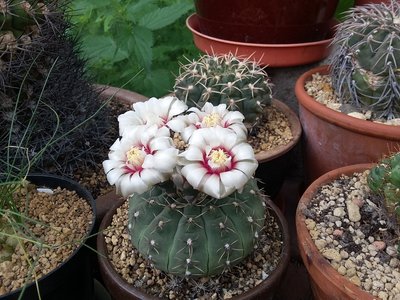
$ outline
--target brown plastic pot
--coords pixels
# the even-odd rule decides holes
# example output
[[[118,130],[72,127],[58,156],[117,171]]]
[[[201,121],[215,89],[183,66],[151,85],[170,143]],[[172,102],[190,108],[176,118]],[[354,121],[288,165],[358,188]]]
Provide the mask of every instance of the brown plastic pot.
[[[250,43],[260,43],[277,44],[311,42],[326,39],[331,28],[331,22],[333,19],[338,0],[310,0],[306,1],[302,0],[252,0],[248,1],[238,0],[220,0],[216,1],[204,0],[195,0],[195,7],[199,19],[200,31],[213,37],[234,41]]]
[[[192,33],[195,45],[203,52],[211,54],[220,54],[235,53],[235,55],[249,58],[257,62],[261,65],[271,67],[285,67],[303,65],[319,61],[328,56],[330,52],[330,47],[336,22],[332,22],[330,26],[331,28],[328,35],[324,38],[313,42],[291,43],[281,44],[239,42],[212,36],[206,34],[200,28],[198,15],[194,14],[187,18],[186,25]]]
[[[329,171],[343,166],[361,163],[376,162],[385,155],[400,149],[400,126],[396,126],[381,124],[355,118],[328,108],[307,94],[304,85],[315,73],[328,74],[328,66],[320,66],[302,74],[297,81],[295,85],[295,92],[299,105],[299,115],[304,137],[303,149],[306,173],[306,181],[311,182],[323,174]]]
[[[332,181],[339,178],[343,174],[350,175],[356,172],[360,172],[372,168],[373,164],[359,164],[342,167],[331,171],[321,176],[311,184],[303,194],[299,202],[296,213],[296,227],[299,250],[304,264],[309,274],[312,290],[314,295],[314,299],[319,300],[339,299],[343,300],[352,299],[356,299],[371,300],[377,298],[362,290],[356,285],[351,282],[345,277],[339,274],[331,265],[320,253],[314,243],[305,224],[305,218],[303,211],[308,205],[318,191],[319,187]]]
[[[113,208],[106,213],[100,225],[99,233],[97,237],[97,248],[100,272],[105,286],[113,299],[136,300],[159,299],[149,295],[125,281],[117,272],[108,258],[108,252],[103,233],[106,228],[110,225],[113,217],[119,207],[125,202],[121,199],[114,203]],[[283,237],[282,244],[282,252],[281,259],[276,268],[272,272],[267,279],[255,287],[239,296],[231,298],[237,300],[244,299],[248,300],[253,299],[265,300],[272,299],[279,287],[288,266],[290,257],[289,248],[290,244],[288,226],[284,217],[278,208],[269,200],[266,206],[276,218]]]

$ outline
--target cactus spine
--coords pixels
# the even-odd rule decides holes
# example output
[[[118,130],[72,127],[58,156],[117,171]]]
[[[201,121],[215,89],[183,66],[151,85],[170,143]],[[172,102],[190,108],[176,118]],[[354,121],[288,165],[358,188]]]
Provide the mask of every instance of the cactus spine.
[[[229,110],[239,110],[245,117],[245,123],[253,123],[257,121],[262,114],[264,107],[270,105],[272,97],[272,85],[266,72],[256,63],[248,59],[240,59],[231,53],[224,55],[205,55],[187,64],[182,64],[174,86],[174,91],[176,96],[190,107],[198,107],[200,110],[206,102],[210,102],[215,106],[222,104],[226,104]]]
[[[150,259],[155,267],[174,275],[183,276],[206,276],[220,273],[244,259],[254,248],[258,235],[264,224],[266,210],[264,201],[257,187],[255,180],[250,180],[241,193],[236,192],[222,199],[217,199],[198,193],[197,201],[189,202],[174,193],[169,193],[166,187],[156,186],[144,194],[131,196],[129,200],[129,228],[133,244],[140,252]]]
[[[351,102],[355,106],[365,110],[371,110],[378,117],[389,119],[400,117],[400,2],[392,1],[391,5],[379,4],[372,4],[353,8],[349,13],[345,21],[339,24],[333,43],[337,50],[332,54],[331,72],[333,85],[340,97]]]

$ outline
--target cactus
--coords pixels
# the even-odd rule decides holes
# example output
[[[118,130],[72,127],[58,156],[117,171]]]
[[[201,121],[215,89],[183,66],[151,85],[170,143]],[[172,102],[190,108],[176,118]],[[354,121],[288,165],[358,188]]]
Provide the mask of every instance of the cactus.
[[[181,64],[180,70],[175,82],[174,91],[176,97],[183,101],[190,107],[198,107],[200,110],[206,102],[210,102],[215,106],[219,104],[226,104],[229,110],[239,110],[245,117],[245,123],[253,123],[259,120],[263,112],[265,106],[270,105],[272,97],[272,85],[266,72],[256,63],[248,59],[240,59],[231,53],[224,55],[203,55],[197,61],[193,61],[188,64]]]
[[[388,5],[383,4],[372,4],[353,8],[346,17],[345,21],[338,25],[333,42],[335,50],[332,54],[331,73],[333,86],[341,99],[363,110],[370,110],[379,118],[391,119],[400,117],[400,2],[394,1]]]
[[[382,159],[377,166],[372,169],[369,174],[368,179],[368,184],[370,188],[374,193],[378,193],[384,195],[385,200],[385,204],[390,214],[396,214],[396,217],[399,223],[400,221],[400,151],[392,156]]]
[[[248,181],[241,194],[237,192],[221,199],[215,199],[199,192],[195,201],[188,202],[165,186],[157,185],[150,190],[141,195],[135,194],[129,198],[129,227],[133,245],[152,262],[155,267],[171,274],[182,276],[206,276],[220,273],[244,259],[255,247],[258,235],[264,224],[266,210],[264,201],[260,194],[255,179]]]
[[[45,171],[70,176],[85,167],[96,168],[113,139],[108,133],[110,120],[107,110],[98,111],[102,104],[99,98],[99,91],[95,91],[85,71],[85,61],[79,58],[78,40],[66,34],[70,27],[68,20],[66,2],[53,0],[46,1],[0,0],[0,146],[0,158],[13,157],[12,165],[17,168],[30,162],[37,152],[46,147],[46,151],[30,171]],[[0,170],[5,170],[11,163],[4,158],[0,163]],[[47,145],[49,141],[65,134],[74,131],[51,145]],[[58,123],[57,136],[51,137]],[[78,128],[74,127],[86,120],[85,125]],[[26,146],[27,151],[16,151]]]

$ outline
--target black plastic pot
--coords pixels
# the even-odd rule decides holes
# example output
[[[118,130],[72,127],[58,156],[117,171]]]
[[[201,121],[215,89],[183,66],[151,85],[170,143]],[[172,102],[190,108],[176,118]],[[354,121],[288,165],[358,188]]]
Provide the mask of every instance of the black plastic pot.
[[[55,269],[35,282],[27,284],[24,289],[19,289],[7,294],[0,296],[0,300],[11,300],[15,299],[32,300],[40,299],[43,300],[90,300],[94,299],[93,281],[91,261],[89,255],[91,250],[81,244],[71,255],[70,258]],[[91,207],[93,215],[92,223],[86,239],[92,234],[94,229],[96,212],[94,199],[89,191],[76,182],[67,178],[53,175],[35,174],[30,174],[27,179],[31,182],[39,186],[44,186],[50,188],[60,187],[76,191],[79,196],[87,200]],[[40,292],[40,298],[38,295],[38,288]]]

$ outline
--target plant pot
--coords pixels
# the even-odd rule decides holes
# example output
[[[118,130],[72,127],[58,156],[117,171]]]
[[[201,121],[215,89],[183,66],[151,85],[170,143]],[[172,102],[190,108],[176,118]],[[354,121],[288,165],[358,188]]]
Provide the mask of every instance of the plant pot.
[[[289,122],[293,138],[288,144],[276,147],[274,149],[257,153],[255,157],[259,163],[255,176],[262,181],[262,186],[266,194],[274,200],[281,188],[288,172],[292,165],[292,160],[294,153],[294,148],[298,143],[300,139],[302,131],[301,125],[298,117],[293,110],[280,100],[273,99],[272,103],[277,109],[285,114]]]
[[[217,1],[201,0],[195,0],[195,6],[199,21],[200,31],[210,36],[227,40],[249,43],[261,43],[276,44],[312,42],[326,39],[331,28],[331,24],[338,1],[336,0],[312,0],[308,1],[296,0],[272,0],[268,1],[260,0],[245,1],[237,0],[221,0]]]
[[[156,298],[145,293],[141,290],[137,288],[132,284],[128,284],[117,272],[108,258],[108,252],[103,233],[106,228],[110,225],[113,217],[120,206],[125,202],[121,199],[115,203],[112,209],[107,212],[100,226],[100,232],[97,238],[97,247],[100,270],[103,281],[110,294],[113,299],[122,299],[126,300],[135,299],[156,299]],[[279,209],[270,201],[269,201],[267,205],[270,209],[271,213],[276,217],[279,227],[282,232],[283,240],[282,256],[280,261],[275,269],[268,277],[268,278],[254,288],[238,296],[231,298],[234,299],[273,299],[273,296],[279,287],[280,282],[284,275],[288,265],[290,256],[289,253],[289,237],[287,223]]]
[[[350,175],[356,172],[361,172],[372,167],[374,164],[358,164],[335,169],[323,175],[313,182],[307,189],[299,201],[296,213],[296,226],[298,245],[303,262],[310,276],[311,285],[315,300],[340,299],[344,300],[347,299],[377,299],[370,294],[362,290],[345,277],[339,274],[331,265],[320,253],[310,235],[308,229],[305,224],[305,218],[303,211],[317,193],[319,187],[338,178],[343,174]]]
[[[328,56],[330,52],[330,44],[332,40],[335,22],[330,22],[330,30],[326,37],[316,41],[311,42],[291,43],[280,44],[278,43],[260,43],[240,42],[209,35],[202,31],[200,27],[198,15],[194,14],[187,18],[186,25],[193,35],[194,42],[197,48],[206,53],[221,54],[234,53],[238,56],[248,57],[262,65],[270,67],[287,67],[307,64],[319,61]]]
[[[301,75],[297,81],[295,87],[295,92],[299,105],[299,113],[300,121],[302,125],[304,141],[303,145],[306,174],[306,181],[311,182],[323,174],[338,167],[361,163],[376,162],[385,155],[393,152],[399,149],[400,145],[400,127],[396,126],[381,124],[355,118],[328,108],[308,95],[304,87],[306,82],[316,73],[324,74],[328,74],[328,66],[320,66],[309,71]]]
[[[59,187],[76,191],[79,196],[83,198],[90,204],[93,215],[93,219],[88,232],[85,238],[82,242],[73,252],[68,259],[61,264],[55,269],[38,280],[37,284],[34,282],[27,284],[24,290],[19,289],[7,294],[0,296],[1,300],[21,299],[32,300],[38,299],[47,300],[68,300],[72,299],[83,300],[87,300],[94,299],[92,267],[89,255],[91,250],[83,246],[83,244],[93,232],[95,221],[95,203],[93,197],[86,189],[76,182],[67,178],[54,175],[30,174],[27,178],[29,181],[39,186],[44,186],[50,188],[55,188]],[[38,295],[38,287],[40,291],[40,298]]]

